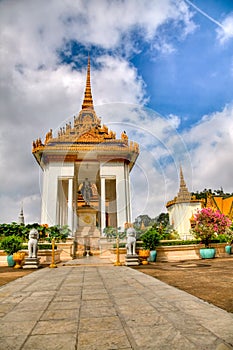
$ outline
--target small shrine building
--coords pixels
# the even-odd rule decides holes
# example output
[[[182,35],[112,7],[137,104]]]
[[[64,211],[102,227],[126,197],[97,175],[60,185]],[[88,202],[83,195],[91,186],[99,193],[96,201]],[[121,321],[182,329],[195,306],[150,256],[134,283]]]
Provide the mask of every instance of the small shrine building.
[[[103,236],[104,228],[108,226],[124,228],[124,223],[132,221],[131,214],[130,181],[129,175],[139,154],[139,147],[137,143],[129,140],[126,133],[122,131],[121,138],[116,138],[116,133],[108,129],[107,125],[102,124],[95,111],[92,97],[90,73],[90,58],[88,58],[86,85],[81,111],[74,118],[73,126],[69,123],[58,131],[56,137],[50,129],[43,143],[40,138],[33,142],[32,152],[43,172],[42,206],[41,211],[41,223],[50,225],[68,225],[72,232],[73,236],[82,237],[98,237]]]
[[[169,223],[179,235],[181,239],[192,239],[192,235],[190,233],[191,225],[190,220],[198,209],[201,209],[203,206],[203,201],[191,196],[191,193],[189,192],[185,182],[183,174],[182,167],[180,167],[180,184],[179,191],[176,197],[172,201],[167,202],[166,206],[169,216]]]
[[[207,194],[207,198],[198,199],[189,192],[184,179],[182,168],[180,166],[180,184],[179,191],[176,197],[172,201],[167,202],[166,206],[169,216],[169,222],[172,226],[178,233],[181,239],[194,239],[190,232],[192,225],[194,225],[194,215],[198,209],[202,209],[204,207],[212,208],[213,210],[218,211],[227,216],[232,220],[233,218],[233,195],[227,197],[219,196],[209,193]]]

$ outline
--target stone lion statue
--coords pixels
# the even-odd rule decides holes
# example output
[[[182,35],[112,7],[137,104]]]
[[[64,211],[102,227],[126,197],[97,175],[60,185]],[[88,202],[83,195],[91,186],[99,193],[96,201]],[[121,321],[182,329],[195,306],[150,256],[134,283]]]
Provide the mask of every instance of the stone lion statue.
[[[29,254],[29,258],[37,258],[38,244],[39,235],[38,231],[34,228],[30,230],[29,235],[28,248]]]
[[[132,224],[128,224],[128,227],[126,232],[127,240],[126,246],[127,250],[127,255],[135,255],[136,253],[136,233],[135,229],[134,229]]]

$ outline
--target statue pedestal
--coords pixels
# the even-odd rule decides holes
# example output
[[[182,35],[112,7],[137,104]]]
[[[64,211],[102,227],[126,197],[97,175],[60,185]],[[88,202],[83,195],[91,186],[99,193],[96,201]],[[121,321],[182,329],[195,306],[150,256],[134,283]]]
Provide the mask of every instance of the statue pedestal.
[[[78,208],[77,214],[78,216],[78,228],[76,232],[75,239],[79,248],[83,247],[84,250],[93,252],[94,251],[99,250],[99,244],[100,232],[96,225],[97,210],[89,206],[85,206]]]
[[[79,207],[77,212],[78,218],[78,224],[79,228],[82,227],[87,227],[96,226],[96,220],[97,210],[89,206],[84,206],[80,208]]]
[[[26,258],[25,260],[25,264],[23,266],[24,270],[25,268],[32,269],[38,269],[40,267],[39,258]]]
[[[127,254],[125,258],[125,265],[128,266],[136,266],[140,264],[139,257],[137,254]]]

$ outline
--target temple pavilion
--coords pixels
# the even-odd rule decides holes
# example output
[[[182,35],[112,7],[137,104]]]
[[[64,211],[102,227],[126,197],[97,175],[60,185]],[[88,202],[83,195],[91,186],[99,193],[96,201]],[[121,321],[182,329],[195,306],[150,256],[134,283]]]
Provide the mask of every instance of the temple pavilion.
[[[68,123],[58,131],[57,135],[53,135],[52,129],[47,133],[43,143],[40,138],[33,142],[32,152],[43,172],[42,206],[41,213],[41,223],[51,225],[68,225],[73,235],[81,239],[82,237],[97,238],[103,236],[104,228],[108,226],[124,228],[124,224],[131,221],[130,180],[129,176],[139,154],[139,147],[137,143],[129,140],[125,130],[118,139],[115,133],[100,121],[94,109],[91,88],[90,65],[90,58],[88,58],[85,92],[81,110],[74,118],[73,125]]]
[[[180,167],[180,184],[178,193],[176,197],[171,201],[167,202],[166,206],[169,216],[169,220],[170,224],[179,235],[181,239],[192,239],[192,235],[190,233],[191,225],[191,221],[193,216],[197,210],[203,208],[203,201],[191,196],[191,194],[188,190],[183,174],[182,167]]]
[[[213,210],[218,211],[223,214],[227,216],[232,220],[233,218],[233,195],[227,197],[219,196],[209,193],[207,194],[207,198],[198,199],[189,192],[185,182],[183,174],[182,167],[180,167],[180,184],[178,193],[176,197],[171,201],[167,202],[166,206],[169,216],[169,222],[172,226],[178,233],[181,239],[192,239],[193,237],[190,233],[191,228],[194,224],[194,214],[200,209],[204,207],[212,208]]]

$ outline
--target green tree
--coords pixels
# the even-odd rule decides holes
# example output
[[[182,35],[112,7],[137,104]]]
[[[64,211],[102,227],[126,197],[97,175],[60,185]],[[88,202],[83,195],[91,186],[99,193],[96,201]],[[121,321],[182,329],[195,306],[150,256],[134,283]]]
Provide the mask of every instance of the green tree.
[[[141,215],[136,218],[134,222],[134,226],[138,228],[140,228],[142,223],[143,222],[145,226],[145,227],[152,226],[155,221],[155,219],[153,219],[146,214],[142,215]]]
[[[108,240],[116,239],[116,238],[118,234],[119,239],[122,239],[126,237],[126,231],[125,229],[122,233],[120,226],[118,229],[116,227],[108,226],[109,227],[105,227],[103,231],[105,235]]]
[[[233,193],[228,193],[224,192],[223,188],[221,186],[221,188],[216,190],[208,189],[205,188],[204,190],[200,191],[192,192],[191,195],[193,195],[198,199],[207,199],[207,195],[210,194],[217,196],[221,196],[225,198],[233,195]]]

